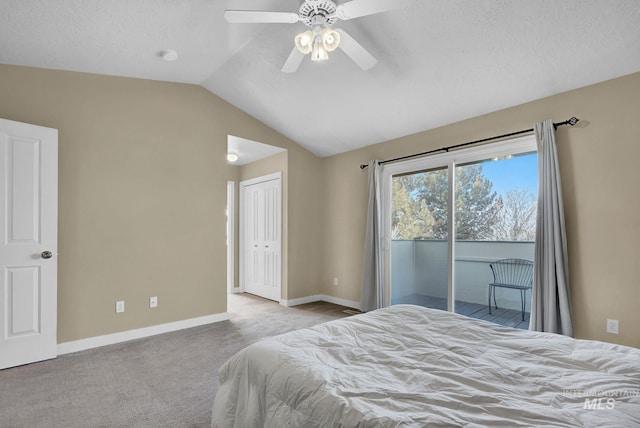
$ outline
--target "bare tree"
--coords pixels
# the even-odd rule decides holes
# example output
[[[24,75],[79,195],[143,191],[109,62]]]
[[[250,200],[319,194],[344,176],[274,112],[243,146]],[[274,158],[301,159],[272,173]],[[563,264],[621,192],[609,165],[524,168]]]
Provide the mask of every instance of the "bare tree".
[[[529,190],[515,188],[508,191],[505,195],[500,197],[498,202],[501,206],[497,214],[497,220],[494,225],[494,240],[517,241],[535,241],[537,201],[535,195]]]

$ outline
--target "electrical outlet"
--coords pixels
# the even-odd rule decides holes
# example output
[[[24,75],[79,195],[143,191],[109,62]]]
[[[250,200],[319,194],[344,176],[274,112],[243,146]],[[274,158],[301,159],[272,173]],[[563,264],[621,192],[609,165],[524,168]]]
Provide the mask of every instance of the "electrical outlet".
[[[609,333],[615,334],[619,334],[619,320],[607,319],[606,331]]]
[[[115,306],[116,313],[121,313],[125,312],[125,301],[116,301]]]
[[[150,308],[156,308],[158,305],[158,297],[156,296],[152,296],[151,298],[150,296],[149,304]]]
[[[338,277],[334,277],[333,280],[333,284],[334,286],[338,286],[339,285],[339,281]]]

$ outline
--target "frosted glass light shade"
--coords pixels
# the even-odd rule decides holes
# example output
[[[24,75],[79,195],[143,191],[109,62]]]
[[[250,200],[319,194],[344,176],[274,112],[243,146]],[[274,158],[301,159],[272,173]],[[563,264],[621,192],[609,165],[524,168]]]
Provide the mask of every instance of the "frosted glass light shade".
[[[308,30],[304,32],[299,34],[295,38],[295,45],[301,53],[305,54],[305,55],[312,52],[314,37],[312,30]]]
[[[328,53],[334,50],[339,46],[340,40],[340,34],[337,32],[329,28],[325,28],[321,31],[321,35],[324,47]]]

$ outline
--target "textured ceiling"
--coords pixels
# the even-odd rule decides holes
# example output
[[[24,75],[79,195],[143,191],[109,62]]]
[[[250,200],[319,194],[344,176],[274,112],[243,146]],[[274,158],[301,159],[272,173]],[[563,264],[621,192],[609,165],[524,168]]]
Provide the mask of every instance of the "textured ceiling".
[[[1,0],[0,5],[0,63],[199,84],[320,156],[335,154],[472,117],[640,70],[640,0],[417,0],[405,9],[336,23],[336,27],[344,28],[379,60],[370,71],[362,71],[339,50],[331,53],[328,62],[313,63],[306,59],[294,75],[279,71],[293,46],[293,37],[305,28],[303,24],[227,24],[222,16],[225,9],[298,11],[299,0]],[[178,51],[178,61],[164,62],[159,53],[167,48]]]

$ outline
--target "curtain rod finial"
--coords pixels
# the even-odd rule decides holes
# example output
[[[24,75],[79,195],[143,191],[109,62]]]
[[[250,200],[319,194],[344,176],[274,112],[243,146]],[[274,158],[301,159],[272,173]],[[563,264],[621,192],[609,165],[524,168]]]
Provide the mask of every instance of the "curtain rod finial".
[[[568,121],[568,123],[572,126],[573,126],[578,123],[580,119],[575,117],[571,117]]]

